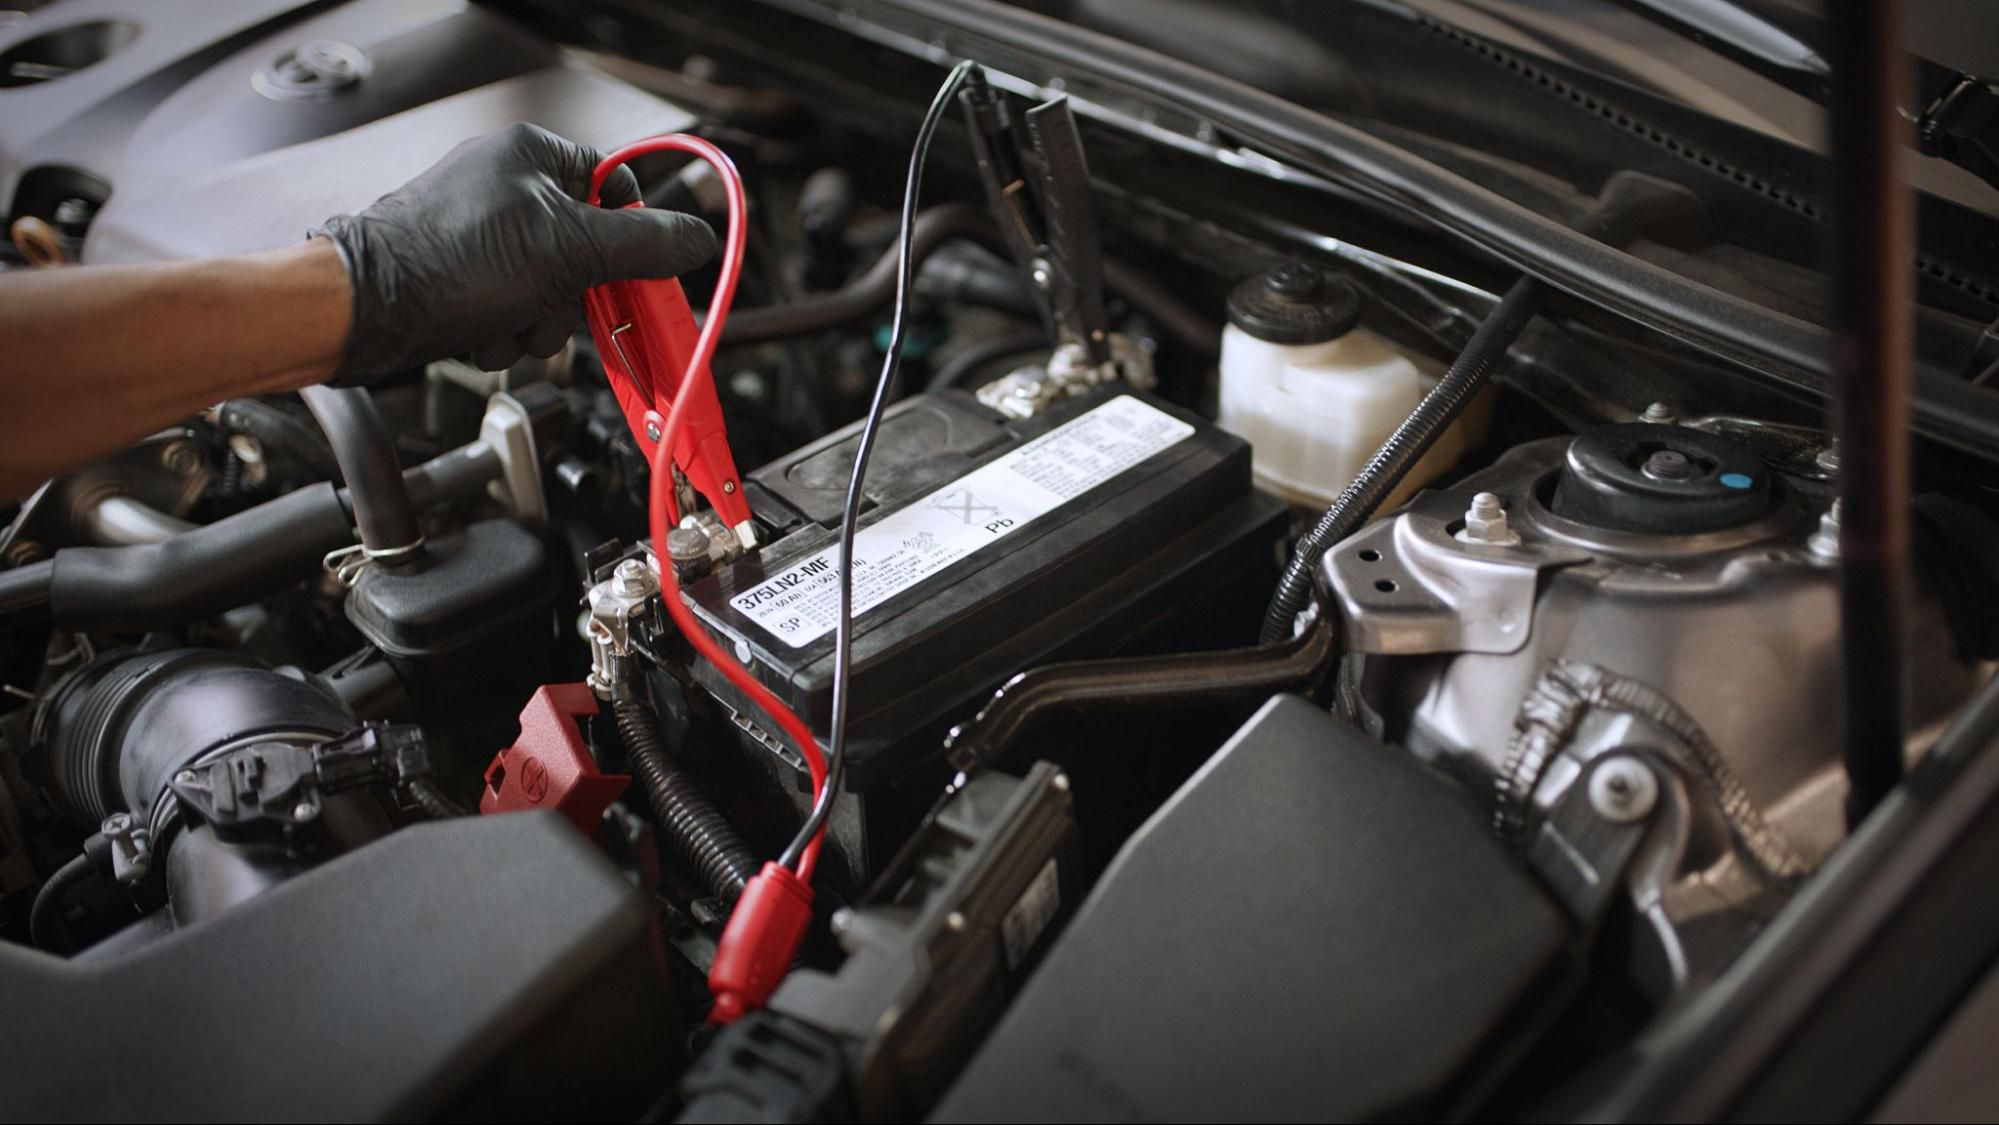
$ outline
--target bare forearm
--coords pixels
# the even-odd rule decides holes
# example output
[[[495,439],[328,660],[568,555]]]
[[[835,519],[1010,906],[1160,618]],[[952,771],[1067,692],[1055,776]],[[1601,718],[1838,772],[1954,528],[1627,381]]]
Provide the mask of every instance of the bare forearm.
[[[4,372],[5,410],[0,415],[0,501],[23,495],[45,478],[78,466],[227,397],[292,389],[329,378],[338,365],[351,325],[351,298],[346,270],[331,243],[316,239],[284,250],[235,258],[131,267],[90,267],[0,275],[0,372]]]

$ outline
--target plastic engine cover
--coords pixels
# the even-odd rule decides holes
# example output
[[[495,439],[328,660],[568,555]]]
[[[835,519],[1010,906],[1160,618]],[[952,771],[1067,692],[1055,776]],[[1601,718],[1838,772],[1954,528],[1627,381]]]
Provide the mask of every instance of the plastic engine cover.
[[[940,1121],[1431,1120],[1449,1117],[1509,1053],[1495,1030],[1562,998],[1569,925],[1458,790],[1411,758],[1295,696],[1274,698],[1129,841],[933,1117]]]

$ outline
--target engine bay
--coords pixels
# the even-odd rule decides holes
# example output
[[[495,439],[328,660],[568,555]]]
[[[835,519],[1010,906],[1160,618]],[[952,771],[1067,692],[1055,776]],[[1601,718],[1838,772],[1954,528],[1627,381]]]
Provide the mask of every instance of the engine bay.
[[[1999,211],[1924,196],[1914,465],[1900,716],[1886,790],[1854,784],[1841,448],[1793,339],[1824,281],[1811,244],[1742,200],[1615,151],[1568,179],[1397,117],[1383,92],[1377,131],[1594,249],[1632,262],[1618,301],[1593,300],[1587,268],[1550,281],[1453,228],[1398,218],[1396,191],[1359,192],[1229,113],[1197,76],[1095,72],[1088,36],[1144,18],[1115,3],[1059,32],[999,5],[464,2],[210,3],[136,16],[107,0],[54,0],[1,27],[0,164],[10,271],[209,257],[284,246],[327,216],[368,206],[468,138],[530,123],[604,150],[667,134],[696,142],[624,155],[648,206],[696,213],[729,235],[720,261],[680,280],[592,290],[586,332],[501,370],[443,359],[375,385],[228,400],[0,508],[0,1041],[7,1117],[73,1119],[1186,1120],[1701,1116],[1675,1051],[1716,1031],[1801,934],[1834,934],[1859,885],[1984,776],[1999,639],[1998,413],[1981,381],[1931,373],[1988,356],[1996,299],[1977,271]],[[1763,316],[1667,327],[1678,293],[1648,270]],[[1465,44],[1378,14],[1352,34]],[[1181,81],[1178,111],[1147,82]]]

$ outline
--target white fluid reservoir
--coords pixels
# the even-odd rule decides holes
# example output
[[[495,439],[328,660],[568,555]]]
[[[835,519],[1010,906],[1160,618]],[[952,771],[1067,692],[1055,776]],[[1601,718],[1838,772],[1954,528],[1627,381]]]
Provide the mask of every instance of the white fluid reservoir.
[[[1359,325],[1359,296],[1348,283],[1296,262],[1243,282],[1229,297],[1230,324],[1224,329],[1220,367],[1220,425],[1251,442],[1253,473],[1259,486],[1301,504],[1324,506],[1339,494],[1415,407],[1433,382],[1413,360],[1375,333]],[[1463,446],[1462,426],[1454,423],[1382,508],[1383,512],[1455,461]]]

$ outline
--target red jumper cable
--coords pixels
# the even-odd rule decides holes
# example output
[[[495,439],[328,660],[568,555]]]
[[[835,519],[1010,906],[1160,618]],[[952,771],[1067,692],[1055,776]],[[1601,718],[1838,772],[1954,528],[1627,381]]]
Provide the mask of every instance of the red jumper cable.
[[[815,801],[826,784],[825,758],[809,727],[709,634],[684,602],[666,547],[666,535],[680,519],[672,477],[676,465],[748,547],[752,544],[749,512],[728,447],[710,365],[730,308],[742,266],[746,234],[746,199],[740,176],[729,156],[703,138],[673,133],[644,139],[615,150],[596,166],[588,201],[597,206],[604,182],[616,168],[640,156],[669,150],[691,154],[713,166],[726,191],[728,222],[718,279],[705,321],[698,328],[680,284],[671,279],[620,282],[594,288],[585,295],[591,330],[623,411],[650,465],[649,517],[664,605],[693,648],[761,709],[795,745],[809,768]],[[811,920],[811,883],[824,834],[823,825],[799,856],[796,871],[771,861],[749,882],[729,918],[709,974],[713,1022],[726,1023],[762,1005],[784,976]]]

